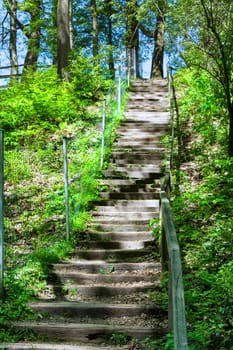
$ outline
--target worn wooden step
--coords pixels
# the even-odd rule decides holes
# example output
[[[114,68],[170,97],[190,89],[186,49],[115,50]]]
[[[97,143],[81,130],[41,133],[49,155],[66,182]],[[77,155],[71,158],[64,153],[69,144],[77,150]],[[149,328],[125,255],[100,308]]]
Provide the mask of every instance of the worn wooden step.
[[[159,200],[155,199],[151,200],[109,200],[93,201],[92,204],[96,206],[94,208],[104,210],[103,206],[105,209],[110,211],[112,207],[113,211],[118,210],[122,210],[126,211],[127,210],[131,211],[135,209],[144,212],[142,211],[147,211],[151,210],[152,211],[156,210],[156,207],[158,210],[159,204]]]
[[[93,214],[91,221],[92,224],[97,224],[95,225],[103,224],[107,224],[111,223],[115,225],[118,224],[118,225],[125,224],[125,223],[127,219],[127,223],[134,225],[141,225],[141,224],[145,225],[149,225],[150,220],[158,216],[155,213],[151,212],[151,213],[147,213],[147,217],[143,216],[136,216],[138,215],[130,211],[130,214],[124,213],[124,215],[120,216],[117,215],[117,213],[113,214],[108,213],[108,215],[102,215],[100,216]]]
[[[142,110],[150,112],[164,112],[168,111],[168,107],[166,105],[165,107],[163,102],[159,103],[156,103],[156,106],[153,106],[148,102],[149,103],[143,102],[140,103],[140,101],[136,102],[136,101],[134,102],[128,102],[126,107],[129,111],[129,109],[137,111],[138,110]]]
[[[105,176],[108,177],[116,178],[120,177],[125,178],[131,178],[140,179],[144,178],[151,179],[157,179],[161,178],[162,174],[163,174],[160,167],[154,168],[146,166],[141,168],[139,166],[138,169],[132,169],[125,167],[117,166],[117,168],[116,169],[112,168],[113,169],[110,168],[104,172]]]
[[[96,240],[101,242],[112,241],[117,240],[122,242],[127,241],[137,241],[139,240],[154,241],[154,238],[152,237],[152,233],[147,231],[135,232],[128,232],[130,231],[124,232],[99,232],[101,231],[95,232],[89,232],[85,232],[83,236],[84,239],[91,240]]]
[[[129,221],[137,219],[138,220],[147,220],[148,222],[152,219],[156,217],[157,217],[158,211],[159,210],[147,211],[143,212],[137,211],[130,211],[120,212],[116,210],[115,211],[111,211],[106,208],[100,209],[99,209],[95,211],[92,211],[92,215],[93,219],[97,222],[99,221],[105,223],[107,219],[108,220],[117,221],[122,222],[120,221],[126,222],[126,220]]]
[[[119,347],[112,344],[110,347],[99,344],[90,346],[85,345],[76,343],[76,345],[65,344],[49,343],[43,342],[45,343],[32,341],[27,343],[25,342],[9,343],[5,343],[1,344],[1,348],[0,349],[9,350],[107,350],[120,349]]]
[[[65,318],[79,319],[83,317],[89,317],[93,319],[103,317],[103,318],[110,317],[131,317],[140,316],[140,314],[160,316],[162,311],[158,306],[131,304],[111,304],[91,303],[87,303],[72,301],[59,301],[45,302],[39,301],[41,302],[34,302],[29,304],[29,307],[36,312],[49,314],[49,316],[53,315],[57,315],[62,316]]]
[[[119,179],[108,179],[101,181],[100,184],[105,187],[105,191],[112,192],[131,192],[143,193],[152,192],[152,193],[157,190],[160,186],[160,180],[145,181],[141,182],[136,180],[130,179],[125,179],[125,182],[121,181],[119,181]]]
[[[125,261],[128,259],[129,261],[133,260],[137,260],[139,258],[143,258],[146,260],[151,255],[151,251],[148,249],[144,248],[142,249],[105,249],[98,249],[82,250],[78,249],[77,248],[76,253],[79,259],[106,260],[104,261],[111,262],[118,262]]]
[[[148,125],[159,124],[164,124],[168,123],[170,116],[169,112],[167,111],[162,111],[164,112],[158,111],[152,111],[152,112],[141,110],[142,111],[127,110],[125,113],[126,118],[124,122],[124,123],[129,122],[136,123],[140,122],[140,123],[144,122]]]
[[[129,120],[126,118],[119,128],[116,131],[116,136],[118,137],[132,134],[133,135],[144,135],[153,137],[154,135],[159,134],[163,134],[168,131],[168,127],[167,123],[162,124],[160,123],[152,123],[143,121],[139,121],[133,122],[130,117]]]
[[[130,144],[133,142],[133,144],[136,143],[144,144],[147,143],[153,143],[161,141],[162,133],[156,133],[152,135],[148,133],[128,133],[123,135],[121,134],[119,137],[117,136],[115,144],[119,143],[125,145],[125,143]]]
[[[163,164],[163,161],[160,154],[158,154],[156,155],[157,159],[153,158],[149,156],[142,157],[140,158],[134,157],[129,158],[120,156],[118,157],[112,158],[112,163],[114,164],[121,165],[125,166],[128,165],[131,167],[135,166],[136,165],[142,165],[155,164],[155,163],[160,166]]]
[[[122,179],[118,178],[120,179],[101,179],[99,180],[99,184],[103,186],[105,185],[110,187],[111,188],[129,188],[132,186],[136,188],[137,188],[138,191],[141,187],[144,188],[151,187],[155,186],[156,189],[156,187],[161,185],[161,181],[160,179],[156,179],[151,181],[150,179]]]
[[[143,249],[147,247],[152,245],[153,240],[132,240],[128,241],[124,240],[125,241],[118,240],[120,241],[113,241],[111,240],[107,241],[103,241],[86,240],[82,241],[79,241],[79,245],[82,247],[88,247],[88,249]]]
[[[90,285],[90,283],[103,283],[107,284],[118,283],[134,283],[143,281],[153,283],[158,279],[158,272],[150,270],[146,271],[146,273],[138,271],[134,273],[130,272],[126,272],[120,273],[114,271],[114,267],[113,263],[108,270],[100,269],[98,273],[94,274],[95,273],[88,273],[77,271],[65,271],[57,269],[56,268],[56,272],[50,274],[49,279],[50,283],[55,282],[58,280],[63,284],[67,284],[68,283],[73,285],[77,284],[86,285]]]
[[[127,192],[123,191],[119,192],[100,192],[100,198],[109,199],[126,199],[130,200],[131,199],[135,200],[140,199],[140,200],[145,199],[158,199],[160,198],[160,194],[158,189],[157,192],[154,188],[154,191],[142,192]]]
[[[91,343],[92,341],[94,342],[99,339],[108,338],[117,333],[126,334],[130,337],[138,339],[145,339],[146,337],[150,337],[154,339],[163,335],[166,334],[167,330],[166,328],[155,327],[151,328],[141,327],[132,327],[112,325],[100,324],[88,324],[66,323],[50,322],[52,323],[44,322],[34,322],[18,322],[11,325],[17,330],[25,330],[25,328],[30,329],[39,335],[48,338],[49,340],[64,341],[68,342],[79,341]]]
[[[70,272],[81,271],[89,273],[99,273],[102,271],[111,271],[113,264],[101,261],[79,260],[69,260],[71,261],[53,264],[53,272],[63,271]],[[125,262],[123,263],[114,263],[114,272],[122,273],[126,271],[134,273],[146,272],[148,270],[153,270],[156,272],[160,272],[161,266],[159,262],[141,262],[139,263]]]
[[[134,217],[127,217],[127,227],[124,225],[126,225],[125,221],[125,217],[121,218],[120,218],[116,215],[112,216],[114,215],[109,216],[105,215],[107,216],[103,217],[101,222],[97,217],[93,216],[87,228],[93,228],[93,226],[95,226],[94,230],[105,231],[106,226],[108,231],[111,231],[111,229],[108,229],[110,225],[115,227],[116,225],[118,226],[120,225],[125,227],[126,231],[130,231],[134,230],[134,228],[137,224],[137,227],[142,225],[147,229],[149,224],[149,220],[144,218]],[[104,228],[102,230],[101,226],[102,227]],[[137,230],[135,230],[135,231],[139,231]],[[113,232],[115,231],[114,229]]]
[[[116,298],[118,296],[124,295],[128,295],[140,293],[155,292],[159,290],[159,283],[146,281],[144,283],[140,282],[134,282],[129,284],[128,282],[122,283],[112,283],[112,285],[106,283],[102,283],[90,285],[78,284],[67,283],[67,284],[58,283],[54,283],[51,285],[54,295],[56,299],[67,294],[71,294],[74,299],[77,295],[79,299],[80,298],[88,297],[95,298],[100,297],[98,298],[112,297]]]
[[[146,219],[145,223],[141,223],[137,221],[134,223],[135,222],[130,222],[126,224],[124,223],[119,224],[115,223],[98,223],[100,224],[90,223],[88,226],[88,230],[98,232],[98,231],[103,232],[137,232],[141,231],[146,232],[144,231],[149,231],[149,221],[148,223]]]

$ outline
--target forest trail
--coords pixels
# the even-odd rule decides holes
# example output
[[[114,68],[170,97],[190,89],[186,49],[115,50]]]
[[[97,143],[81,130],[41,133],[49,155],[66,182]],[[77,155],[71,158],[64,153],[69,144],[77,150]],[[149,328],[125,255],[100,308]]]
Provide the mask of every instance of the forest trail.
[[[38,313],[37,321],[19,322],[14,325],[18,330],[30,329],[43,337],[44,341],[8,345],[4,345],[4,349],[27,349],[68,350],[146,349],[142,344],[142,340],[149,337],[156,339],[167,332],[167,315],[161,307],[158,294],[161,268],[158,248],[153,241],[150,220],[159,218],[159,200],[160,180],[162,176],[162,159],[164,155],[164,148],[161,142],[162,135],[167,132],[169,118],[168,105],[169,107],[167,82],[163,80],[136,80],[133,85],[126,108],[125,117],[117,132],[117,138],[113,146],[112,161],[105,173],[105,178],[99,182],[102,189],[101,198],[95,205],[92,219],[87,232],[84,232],[75,254],[71,260],[54,265],[46,294],[29,306]]]

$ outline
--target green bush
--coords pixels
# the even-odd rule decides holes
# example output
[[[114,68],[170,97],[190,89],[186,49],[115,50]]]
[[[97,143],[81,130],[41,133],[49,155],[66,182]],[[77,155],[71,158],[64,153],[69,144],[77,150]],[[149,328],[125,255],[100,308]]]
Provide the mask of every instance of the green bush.
[[[232,241],[233,225],[232,215],[233,205],[232,195],[233,189],[233,159],[228,158],[227,151],[227,121],[225,115],[224,103],[217,87],[206,73],[185,70],[178,73],[176,79],[177,88],[180,94],[179,100],[182,147],[182,162],[179,171],[181,176],[176,177],[181,181],[176,185],[179,190],[173,200],[172,206],[184,264],[184,281],[190,349],[201,350],[214,350],[232,349],[233,340],[232,323],[232,312],[233,290],[231,286],[233,282],[232,267],[233,245]]]

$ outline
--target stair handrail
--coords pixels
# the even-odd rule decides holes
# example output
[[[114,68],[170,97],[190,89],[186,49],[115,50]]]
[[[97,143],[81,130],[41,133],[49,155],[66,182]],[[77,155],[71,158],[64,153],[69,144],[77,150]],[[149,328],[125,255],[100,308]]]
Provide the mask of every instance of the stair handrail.
[[[173,156],[174,124],[174,89],[172,85],[171,70],[168,68],[168,79],[170,103],[170,137],[168,151],[168,157],[166,165],[166,170],[165,177],[162,184],[160,192],[160,211],[161,233],[161,250],[162,270],[163,272],[168,270],[169,279],[168,284],[168,324],[169,332],[172,332],[174,336],[174,350],[187,350],[188,348],[187,334],[185,310],[184,292],[182,272],[182,267],[180,253],[180,249],[172,216],[172,213],[170,204],[171,182],[171,172]]]

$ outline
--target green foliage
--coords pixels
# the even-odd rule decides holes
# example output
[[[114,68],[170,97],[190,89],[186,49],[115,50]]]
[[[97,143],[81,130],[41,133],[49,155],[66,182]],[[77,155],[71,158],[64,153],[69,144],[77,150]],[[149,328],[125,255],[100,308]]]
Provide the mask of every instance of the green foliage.
[[[8,146],[18,146],[20,141],[23,144],[26,138],[30,145],[32,142],[37,143],[45,139],[48,133],[55,132],[59,125],[65,122],[68,123],[90,116],[85,107],[90,104],[102,98],[110,86],[109,80],[103,79],[99,69],[94,68],[89,60],[79,55],[69,68],[71,80],[70,82],[60,81],[55,68],[49,68],[42,71],[28,71],[26,75],[20,83],[15,82],[6,89],[0,92],[0,128],[6,131],[5,141]]]
[[[113,344],[118,345],[125,345],[129,342],[130,338],[127,334],[115,333],[113,333],[111,337],[111,340]]]
[[[180,98],[180,119],[182,142],[182,163],[179,171],[181,175],[177,195],[173,200],[173,211],[176,222],[176,226],[184,262],[184,283],[187,312],[187,317],[189,325],[189,339],[190,349],[231,349],[233,340],[232,325],[232,305],[233,295],[231,286],[233,282],[232,273],[232,257],[233,253],[232,234],[233,222],[232,217],[233,203],[232,199],[233,183],[233,159],[227,157],[226,147],[227,141],[227,127],[224,115],[225,111],[221,98],[215,98],[215,86],[205,73],[186,70],[177,74],[177,88],[183,91]]]
[[[105,98],[106,94],[112,83],[110,80],[104,79],[104,73],[98,65],[93,65],[93,60],[89,58],[86,58],[78,53],[71,61],[71,64],[69,70],[71,77],[71,86],[73,90],[74,95],[78,100],[82,99],[82,103],[86,104],[90,104],[90,101],[96,101]]]
[[[160,339],[156,340],[154,340],[149,337],[145,338],[142,342],[141,340],[141,345],[143,350],[158,350],[162,349],[169,350],[173,350],[174,348],[174,342],[173,337],[171,334],[167,334],[167,335]]]

